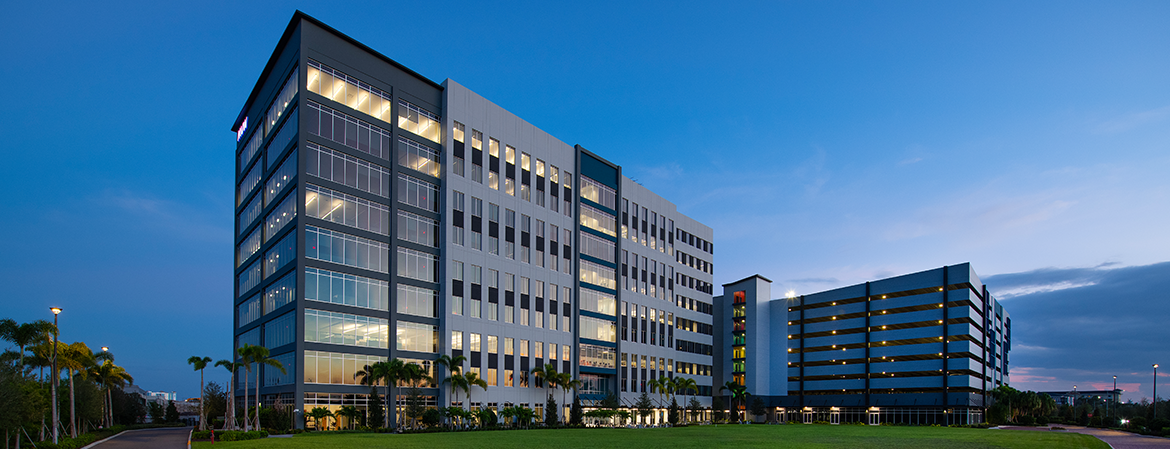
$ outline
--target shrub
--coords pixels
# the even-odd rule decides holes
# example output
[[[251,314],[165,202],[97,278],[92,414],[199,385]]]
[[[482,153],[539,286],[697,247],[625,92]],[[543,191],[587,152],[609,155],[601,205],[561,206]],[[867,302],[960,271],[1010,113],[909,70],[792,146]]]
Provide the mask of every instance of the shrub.
[[[1050,421],[1048,416],[1043,416],[1043,415],[1036,418],[1035,423],[1037,425],[1044,426],[1048,425]]]
[[[1035,423],[1035,418],[1031,416],[1027,415],[1023,415],[1017,419],[1017,423],[1022,426],[1033,426]]]

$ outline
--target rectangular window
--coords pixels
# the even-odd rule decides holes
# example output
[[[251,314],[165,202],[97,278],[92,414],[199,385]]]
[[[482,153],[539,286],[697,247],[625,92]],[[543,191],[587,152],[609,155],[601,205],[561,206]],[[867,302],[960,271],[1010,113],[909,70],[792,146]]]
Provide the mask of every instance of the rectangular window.
[[[237,308],[238,322],[238,326],[242,327],[258,319],[262,316],[261,301],[261,295],[257,295],[241,304]]]
[[[237,267],[245,263],[254,254],[259,251],[262,246],[262,228],[256,228],[249,236],[239,243],[236,256],[237,262]]]
[[[307,143],[305,147],[307,151],[306,159],[306,174],[337,183],[385,198],[389,198],[391,190],[389,169],[353,157],[312,143]]]
[[[242,295],[259,285],[262,278],[262,261],[258,260],[238,275],[238,292]]]
[[[615,217],[610,214],[586,205],[582,204],[580,214],[580,224],[603,233],[610,236],[617,236],[616,221]]]
[[[399,99],[398,108],[399,117],[398,124],[399,128],[413,133],[431,141],[436,143],[440,143],[440,132],[439,117],[436,115],[402,99]]]
[[[388,283],[385,281],[310,267],[305,267],[305,299],[379,310],[388,310],[389,300]]]
[[[497,336],[492,335],[488,335],[486,343],[487,343],[487,352],[490,354],[498,354],[498,340]]]
[[[296,323],[296,314],[294,310],[270,321],[264,323],[264,347],[271,349],[288,344],[293,343],[294,339]]]
[[[582,231],[580,234],[579,246],[581,254],[607,261],[612,261],[615,255],[616,250],[614,242],[593,235]]]
[[[287,304],[293,303],[296,299],[296,275],[295,272],[286,275],[279,280],[271,284],[265,288],[264,299],[264,314],[270,313],[282,307]]]
[[[312,226],[305,226],[306,257],[384,273],[389,273],[388,252],[388,244]]]
[[[585,176],[580,176],[581,188],[581,197],[613,210],[617,210],[616,199],[616,191],[611,188],[589,178]]]
[[[397,252],[398,256],[397,261],[397,275],[405,277],[415,279],[427,282],[438,282],[438,269],[436,265],[437,257],[434,255],[402,247],[398,247]]]
[[[437,318],[437,302],[438,296],[437,291],[429,289],[406,285],[401,283],[397,285],[397,295],[396,300],[398,313],[433,318]]]
[[[283,239],[273,246],[266,252],[264,262],[264,278],[267,278],[275,273],[288,264],[295,262],[296,258],[296,232],[289,232]]]
[[[486,371],[486,377],[483,377],[486,379],[489,386],[498,386],[498,373],[497,369],[489,368]]]
[[[477,352],[481,352],[481,334],[475,333],[469,333],[470,337],[469,341],[470,345],[470,351]]]
[[[580,366],[584,366],[609,369],[615,368],[615,358],[616,352],[613,348],[583,343],[579,345],[579,362]]]
[[[238,234],[242,235],[260,215],[263,210],[262,198],[258,195],[249,202],[248,206],[243,209],[237,217],[238,225]]]
[[[431,183],[400,173],[398,176],[398,181],[397,185],[398,191],[397,198],[399,202],[420,208],[432,212],[438,212],[438,190],[437,186]]]
[[[401,210],[398,210],[398,227],[397,236],[400,240],[404,240],[426,246],[434,247],[438,247],[438,231],[439,223],[435,220]]]
[[[384,205],[311,184],[304,185],[306,190],[305,208],[307,216],[324,220],[388,236],[390,226],[388,214],[389,208]]]
[[[388,130],[309,100],[306,107],[304,121],[300,124],[308,133],[372,156],[382,159],[388,159],[391,153],[392,133]]]
[[[451,350],[463,350],[463,341],[464,336],[462,331],[451,331]]]
[[[588,289],[581,289],[579,292],[579,305],[581,309],[613,316],[616,315],[616,300],[613,295]]]
[[[594,318],[587,316],[580,316],[580,325],[579,330],[581,338],[587,338],[595,340],[610,342],[616,342],[615,322]]]
[[[299,112],[295,108],[289,115],[289,117],[281,126],[280,130],[269,142],[265,150],[268,168],[270,168],[282,159],[280,157],[283,153],[285,148],[291,143],[294,143],[299,131]]]
[[[365,366],[374,364],[380,361],[385,361],[385,356],[379,356],[356,354],[349,354],[315,351],[305,351],[304,360],[304,382],[320,384],[358,385],[360,381],[360,376],[355,376],[358,370],[362,370]]]
[[[305,341],[385,349],[388,348],[388,321],[384,319],[342,313],[305,309]]]
[[[285,189],[291,185],[291,180],[297,175],[297,151],[294,149],[284,163],[274,172],[270,176],[265,185],[264,194],[264,204],[268,205],[273,203]]]
[[[398,162],[400,166],[406,167],[431,176],[438,177],[440,172],[439,152],[407,138],[403,136],[399,136],[399,141]]]
[[[617,290],[617,285],[614,269],[598,264],[584,260],[580,260],[580,281],[610,289]]]
[[[260,185],[260,178],[263,177],[264,169],[260,164],[256,164],[240,181],[240,186],[236,187],[235,196],[235,206],[238,207],[243,204],[243,200],[247,200],[249,195]]]
[[[288,224],[295,219],[297,212],[297,199],[295,191],[289,195],[269,213],[265,220],[265,236],[264,241],[266,242],[279,235]]]
[[[436,326],[405,321],[398,321],[396,335],[397,349],[408,351],[434,353],[438,352],[438,332]]]
[[[309,59],[308,65],[307,80],[308,90],[359,111],[384,121],[390,122],[391,96],[381,90],[364,83],[339,71]]]

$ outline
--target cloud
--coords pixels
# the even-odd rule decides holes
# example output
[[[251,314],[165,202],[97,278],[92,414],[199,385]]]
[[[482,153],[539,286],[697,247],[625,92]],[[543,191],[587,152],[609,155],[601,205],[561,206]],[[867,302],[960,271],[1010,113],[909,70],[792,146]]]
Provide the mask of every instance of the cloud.
[[[1170,106],[1167,106],[1159,108],[1126,114],[1103,122],[1096,127],[1095,131],[1100,134],[1109,134],[1127,131],[1152,123],[1158,122],[1170,117]]]
[[[95,196],[88,199],[89,204],[104,212],[107,219],[123,222],[128,225],[144,227],[152,231],[179,238],[219,244],[230,238],[233,230],[218,223],[224,221],[215,219],[215,211],[178,201],[157,197],[148,193],[119,189],[108,189]],[[114,209],[121,212],[111,214]]]
[[[913,158],[908,158],[901,161],[896,165],[902,166],[914,164],[923,160],[923,158],[919,157],[911,157]]]
[[[1124,398],[1137,400],[1151,395],[1150,364],[1170,360],[1170,349],[1163,343],[1170,340],[1170,329],[1164,322],[1170,312],[1170,262],[1139,266],[1121,267],[1112,262],[1085,268],[1051,268],[990,276],[983,280],[993,294],[1000,298],[1012,321],[1011,383],[1018,388],[1040,391],[1070,389],[1072,385],[1088,385],[1105,382],[1117,374],[1119,383],[1131,384]]]

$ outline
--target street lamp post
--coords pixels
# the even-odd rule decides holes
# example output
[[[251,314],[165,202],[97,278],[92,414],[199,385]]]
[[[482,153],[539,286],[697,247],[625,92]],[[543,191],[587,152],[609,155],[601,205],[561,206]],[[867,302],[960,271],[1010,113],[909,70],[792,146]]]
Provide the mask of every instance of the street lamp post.
[[[1113,401],[1113,405],[1116,405],[1117,390],[1116,387],[1117,376],[1115,374],[1113,377],[1114,387],[1112,393],[1111,391],[1110,400]],[[1107,402],[1107,410],[1115,413],[1115,407],[1109,407]],[[1113,416],[1111,413],[1109,416]]]
[[[58,321],[58,316],[62,309],[57,307],[49,308],[54,315],[54,334],[53,345],[52,366],[53,380],[51,385],[52,415],[52,423],[53,427],[52,432],[53,444],[59,444],[59,422],[57,392],[57,385],[60,379],[58,369],[57,358],[59,334]]]
[[[1153,394],[1153,407],[1154,405],[1153,413],[1153,419],[1157,420],[1156,419],[1157,405],[1158,398],[1157,400],[1156,389],[1157,369],[1159,365],[1157,364],[1153,364],[1154,375]]]

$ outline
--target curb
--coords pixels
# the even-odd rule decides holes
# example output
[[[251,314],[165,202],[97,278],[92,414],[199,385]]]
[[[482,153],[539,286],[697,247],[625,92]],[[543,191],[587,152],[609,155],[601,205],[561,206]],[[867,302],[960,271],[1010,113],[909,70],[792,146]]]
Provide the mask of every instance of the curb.
[[[103,443],[128,433],[155,430],[159,428],[149,428],[147,429],[142,429],[126,430],[118,433],[109,437],[94,442],[79,449],[91,449]],[[190,448],[190,439],[191,435],[189,432],[188,441],[188,448]]]

